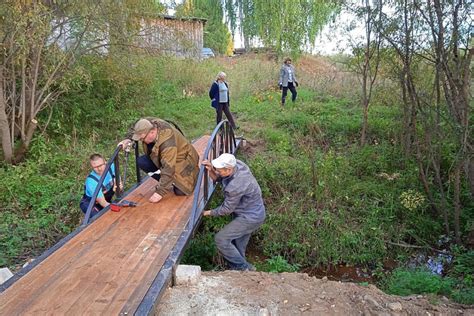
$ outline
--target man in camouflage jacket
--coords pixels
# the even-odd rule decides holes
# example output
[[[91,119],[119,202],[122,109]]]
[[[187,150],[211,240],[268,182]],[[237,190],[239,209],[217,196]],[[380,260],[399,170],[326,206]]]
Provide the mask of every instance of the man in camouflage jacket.
[[[142,142],[144,154],[137,159],[138,166],[146,172],[154,172],[153,178],[159,181],[155,188],[155,193],[150,197],[149,201],[154,203],[158,202],[167,194],[172,190],[177,195],[190,195],[193,193],[199,171],[199,156],[195,149],[177,128],[168,122],[155,117],[147,117],[137,121],[134,126],[129,132],[126,139],[119,144],[126,148],[130,145],[132,140]],[[159,175],[156,174],[159,169]]]

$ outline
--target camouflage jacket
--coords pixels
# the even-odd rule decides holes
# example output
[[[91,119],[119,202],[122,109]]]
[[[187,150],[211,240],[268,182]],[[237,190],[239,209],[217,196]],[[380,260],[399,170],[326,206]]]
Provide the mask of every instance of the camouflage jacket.
[[[172,190],[173,184],[180,190],[187,195],[193,194],[199,171],[199,155],[195,149],[183,135],[180,131],[175,128],[172,124],[160,119],[151,117],[146,117],[158,130],[154,145],[149,153],[147,143],[142,142],[143,149],[157,167],[161,172],[161,177],[159,182],[155,189],[158,194],[164,196]]]

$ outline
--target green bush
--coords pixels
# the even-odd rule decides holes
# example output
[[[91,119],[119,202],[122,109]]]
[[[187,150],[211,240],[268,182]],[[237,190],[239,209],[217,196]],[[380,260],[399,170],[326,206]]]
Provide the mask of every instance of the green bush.
[[[214,234],[210,232],[206,229],[203,231],[199,232],[190,242],[181,260],[181,264],[186,264],[199,265],[203,271],[207,271],[215,269],[216,264],[214,259],[217,255],[217,249],[215,245],[214,238]]]
[[[473,305],[474,303],[474,287],[469,287],[471,288],[458,289],[454,290],[451,296],[454,301],[463,304],[468,304]]]
[[[474,250],[467,251],[463,248],[457,246],[454,250],[454,258],[453,267],[450,272],[450,275],[454,277],[461,277],[466,278],[465,282],[470,282],[466,285],[473,286],[474,284]]]
[[[454,278],[459,275],[460,271],[472,271],[472,266],[466,269],[466,265],[462,263],[466,258],[472,256],[472,251],[460,256],[455,260],[453,268],[447,277],[442,277],[429,271],[422,269],[413,269],[399,268],[394,270],[381,284],[386,293],[405,296],[413,294],[427,294],[446,295],[456,302],[464,304],[474,304],[474,288],[472,282],[472,274],[462,275],[467,278]],[[467,264],[472,265],[472,263]]]
[[[417,270],[407,270],[403,268],[400,268],[393,271],[391,275],[386,282],[385,291],[390,294],[400,295],[405,296],[413,294],[425,294],[429,293],[441,295],[450,295],[455,282],[449,278],[442,278],[441,276],[434,274],[429,271],[419,269]]]
[[[382,260],[387,254],[382,238],[383,231],[355,223],[347,223],[348,215],[342,209],[331,211],[327,210],[319,211],[313,209],[303,210],[298,207],[288,208],[289,201],[284,205],[282,200],[281,205],[282,212],[277,214],[273,213],[269,214],[259,234],[259,238],[265,255],[270,257],[281,255],[293,263],[302,266],[312,266],[343,262],[354,264],[366,264],[377,260]]]
[[[448,273],[448,277],[455,279],[457,282],[456,287],[453,291],[452,298],[457,302],[465,304],[474,304],[474,250],[467,250],[462,247],[454,247],[453,251],[454,255],[453,265],[452,266]]]
[[[44,249],[50,247],[62,237],[72,231],[78,224],[82,214],[77,206],[82,192],[83,179],[79,180],[77,177],[82,163],[72,154],[54,152],[46,149],[47,147],[40,138],[36,138],[32,146],[29,160],[18,166],[0,168],[0,177],[7,183],[6,190],[0,190],[0,241],[0,266],[12,266],[19,263],[29,257],[40,254]],[[61,169],[57,166],[69,166]]]
[[[259,271],[263,271],[275,273],[290,272],[294,272],[298,271],[300,267],[296,264],[294,265],[290,264],[281,256],[276,256],[269,259],[266,259],[264,264],[258,265],[258,269]]]

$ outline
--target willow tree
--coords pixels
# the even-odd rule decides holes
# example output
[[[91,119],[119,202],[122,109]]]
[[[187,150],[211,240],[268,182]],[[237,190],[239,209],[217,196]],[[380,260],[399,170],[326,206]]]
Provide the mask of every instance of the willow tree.
[[[247,51],[250,49],[250,44],[252,40],[258,36],[256,20],[253,18],[254,14],[254,0],[225,0],[224,3],[226,13],[226,17],[227,21],[230,26],[233,38],[237,30],[243,36],[244,46]]]
[[[316,36],[325,24],[326,25],[339,8],[339,1],[307,0],[294,1],[290,0],[273,1],[261,0],[227,0],[223,3],[227,11],[227,15],[230,20],[230,25],[235,29],[238,25],[244,37],[246,49],[252,40],[256,40],[261,41],[266,47],[272,47],[278,52],[282,52],[286,51],[295,53],[300,52],[305,48],[309,48],[313,46]]]

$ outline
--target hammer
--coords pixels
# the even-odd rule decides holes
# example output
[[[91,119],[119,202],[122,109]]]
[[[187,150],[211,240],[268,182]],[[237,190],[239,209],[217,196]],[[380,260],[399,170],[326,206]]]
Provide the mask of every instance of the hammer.
[[[119,212],[122,206],[123,207],[136,207],[138,203],[126,200],[123,200],[117,203],[115,202],[110,204],[110,209],[115,212]]]

